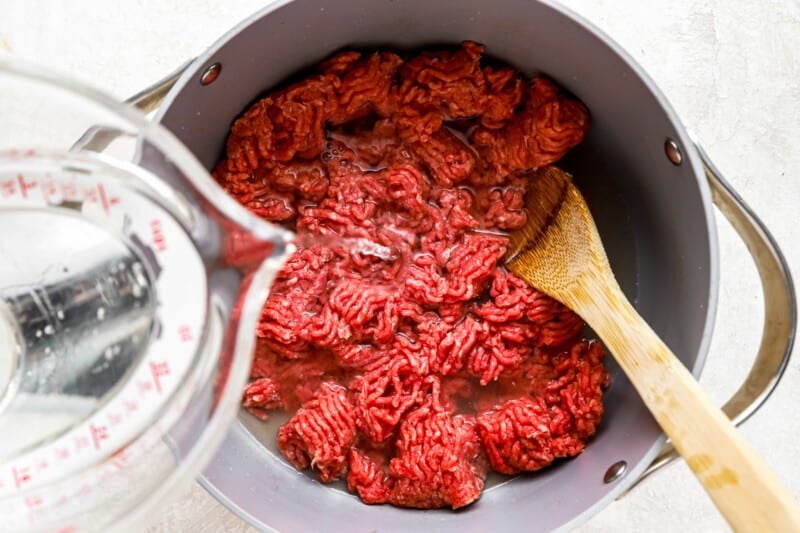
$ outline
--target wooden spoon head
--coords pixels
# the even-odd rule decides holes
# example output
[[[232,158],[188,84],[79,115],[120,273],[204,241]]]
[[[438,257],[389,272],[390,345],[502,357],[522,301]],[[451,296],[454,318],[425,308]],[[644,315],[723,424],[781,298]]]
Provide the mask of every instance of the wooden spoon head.
[[[514,273],[536,288],[565,303],[573,301],[577,281],[588,274],[613,278],[596,226],[584,198],[573,183],[571,175],[555,166],[548,166],[537,171],[533,177],[527,195],[527,223],[523,228],[511,234],[506,257],[506,266]]]

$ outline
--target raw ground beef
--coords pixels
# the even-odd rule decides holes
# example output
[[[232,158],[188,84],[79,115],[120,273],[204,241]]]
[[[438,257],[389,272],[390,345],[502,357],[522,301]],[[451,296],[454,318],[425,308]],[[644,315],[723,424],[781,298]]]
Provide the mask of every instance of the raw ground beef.
[[[386,503],[415,508],[462,507],[479,498],[489,468],[505,474],[541,469],[557,459],[579,454],[600,423],[608,377],[602,363],[604,347],[579,337],[584,322],[569,309],[527,285],[503,267],[508,233],[526,224],[525,195],[531,171],[554,162],[582,140],[588,125],[588,110],[543,76],[528,81],[513,69],[483,60],[483,46],[467,41],[460,48],[425,51],[406,58],[391,52],[365,54],[349,50],[332,56],[302,80],[273,92],[253,105],[233,125],[225,154],[212,173],[219,183],[252,213],[296,231],[300,246],[279,273],[261,315],[251,380],[244,392],[243,405],[261,419],[277,408],[296,413],[278,432],[279,449],[297,469],[314,468],[322,482],[343,478],[366,503]]]

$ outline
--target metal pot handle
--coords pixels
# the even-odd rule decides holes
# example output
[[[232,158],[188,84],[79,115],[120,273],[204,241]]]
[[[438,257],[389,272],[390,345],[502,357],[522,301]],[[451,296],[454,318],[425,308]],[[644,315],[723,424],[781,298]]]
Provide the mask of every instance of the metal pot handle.
[[[759,272],[764,297],[765,313],[761,343],[756,358],[746,379],[722,409],[735,425],[741,425],[763,405],[778,384],[788,364],[792,350],[797,326],[797,303],[792,280],[787,263],[779,247],[764,224],[722,176],[701,146],[696,144],[712,194],[714,204],[729,221],[747,246]],[[191,59],[173,72],[124,101],[147,113],[155,110],[180,77],[195,60]],[[96,127],[87,131],[76,144],[75,148],[102,151],[117,135],[112,129]],[[653,473],[680,457],[671,443],[667,442],[648,468],[628,490],[632,489]]]
[[[764,300],[764,323],[760,347],[754,362],[746,379],[735,393],[721,409],[739,427],[764,404],[778,384],[788,364],[791,354],[797,327],[797,303],[792,280],[786,260],[776,242],[764,224],[722,176],[701,146],[696,145],[711,189],[714,204],[732,225],[746,245],[760,274]],[[680,457],[671,443],[667,442],[659,454],[636,482],[630,487],[629,491],[650,475]]]
[[[183,64],[174,71],[141,91],[128,98],[124,102],[133,106],[146,114],[155,110],[162,102],[169,91],[188,67],[193,63],[195,59],[190,59]],[[86,151],[101,152],[115,139],[121,134],[118,130],[103,126],[93,126],[86,131],[76,142],[70,150],[75,151],[85,150]]]

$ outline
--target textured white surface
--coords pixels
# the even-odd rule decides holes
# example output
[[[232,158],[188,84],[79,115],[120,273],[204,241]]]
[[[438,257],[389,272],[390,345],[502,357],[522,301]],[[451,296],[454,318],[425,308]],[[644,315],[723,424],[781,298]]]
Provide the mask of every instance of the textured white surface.
[[[795,0],[673,0],[669,3],[634,0],[565,0],[566,4],[598,25],[620,44],[650,73],[691,131],[701,140],[719,168],[769,226],[786,254],[794,272],[800,274],[800,147],[800,4]],[[0,54],[13,54],[74,75],[120,98],[130,95],[198,53],[228,29],[264,4],[264,0],[144,0],[117,2],[102,0],[2,0],[0,10]],[[718,217],[722,267],[720,304],[713,344],[701,383],[720,402],[737,388],[758,345],[762,312],[759,282],[746,250],[723,219]],[[657,474],[624,499],[609,506],[580,529],[585,532],[646,530],[694,532],[725,531],[727,526],[684,464],[675,465]],[[796,494],[800,494],[800,464],[795,453],[800,427],[792,408],[800,403],[800,362],[794,361],[767,406],[745,425],[744,434]],[[151,531],[254,531],[197,488],[166,510]]]

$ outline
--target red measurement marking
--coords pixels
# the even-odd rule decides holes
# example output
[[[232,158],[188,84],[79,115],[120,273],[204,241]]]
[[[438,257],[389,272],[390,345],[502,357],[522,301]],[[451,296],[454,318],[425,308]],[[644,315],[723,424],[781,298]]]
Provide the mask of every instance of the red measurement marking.
[[[134,400],[127,400],[123,401],[126,412],[131,413],[132,413],[136,411],[138,407],[138,403]]]
[[[37,464],[37,469],[41,471],[47,469],[49,465],[49,464],[46,459],[41,459]]]
[[[75,441],[75,445],[76,449],[80,450],[80,449],[88,447],[89,442],[87,438],[82,436],[80,437],[76,437],[74,443]]]
[[[72,200],[76,200],[78,195],[78,189],[76,183],[61,183],[60,186],[63,200],[67,201]]]
[[[36,181],[27,182],[22,174],[18,174],[17,179],[20,189],[21,194],[23,198],[27,198],[28,194],[28,191],[38,186]]]
[[[115,426],[122,422],[122,414],[118,413],[108,413],[107,416],[109,423],[111,426]]]
[[[138,381],[137,384],[139,390],[142,394],[146,394],[148,392],[152,389],[152,384],[148,381]]]
[[[93,424],[90,424],[90,428],[92,439],[95,449],[99,449],[102,440],[108,439],[108,431],[107,426],[97,426]]]
[[[20,488],[24,483],[30,481],[31,477],[29,469],[25,467],[22,468],[12,467],[12,474],[16,488]]]
[[[167,362],[150,362],[150,366],[154,384],[157,392],[162,392],[161,377],[169,374],[169,366]]]
[[[76,528],[72,526],[67,526],[57,531],[56,533],[76,533]]]
[[[34,495],[30,495],[25,498],[25,503],[28,508],[32,508],[40,506],[43,502],[43,500],[40,496]]]
[[[88,203],[99,203],[99,194],[97,189],[88,189],[84,191],[84,201]]]
[[[68,458],[70,454],[69,449],[65,447],[60,447],[62,448],[58,448],[55,450],[56,458],[59,460],[63,460]]]
[[[33,157],[36,153],[35,149],[30,149],[23,152],[18,149],[12,148],[6,152],[7,156],[13,158],[21,158],[19,159]]]
[[[49,199],[57,194],[57,189],[56,184],[52,181],[46,181],[41,184],[42,188],[45,198],[49,200]]]
[[[108,200],[105,193],[105,190],[102,184],[98,184],[97,188],[98,190],[102,206],[105,212],[108,214],[109,210],[109,205]]]
[[[150,223],[150,226],[152,234],[153,243],[157,251],[161,252],[165,251],[167,247],[164,235],[162,230],[161,221],[157,219],[153,219]]]
[[[0,183],[0,192],[4,197],[8,197],[16,195],[16,185],[15,181],[11,180],[7,180]]]
[[[182,342],[187,342],[192,341],[193,337],[190,326],[184,325],[179,327],[178,333]]]
[[[97,189],[101,204],[107,215],[110,210],[110,206],[119,203],[119,198],[115,197],[111,197],[107,196],[105,189],[102,183],[97,185]]]
[[[111,464],[120,470],[122,468],[128,463],[129,457],[127,450],[124,449],[119,451],[112,456]]]

